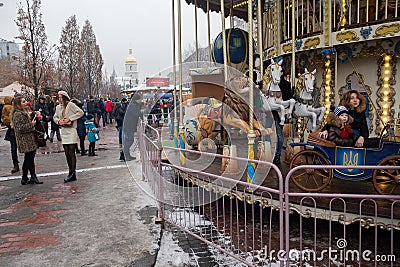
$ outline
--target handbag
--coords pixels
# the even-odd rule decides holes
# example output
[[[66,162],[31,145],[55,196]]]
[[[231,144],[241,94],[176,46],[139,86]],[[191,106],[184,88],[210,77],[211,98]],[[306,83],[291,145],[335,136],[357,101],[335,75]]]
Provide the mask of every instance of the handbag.
[[[42,147],[46,146],[47,135],[43,126],[40,121],[36,120],[34,133],[35,140],[38,146],[41,147]]]

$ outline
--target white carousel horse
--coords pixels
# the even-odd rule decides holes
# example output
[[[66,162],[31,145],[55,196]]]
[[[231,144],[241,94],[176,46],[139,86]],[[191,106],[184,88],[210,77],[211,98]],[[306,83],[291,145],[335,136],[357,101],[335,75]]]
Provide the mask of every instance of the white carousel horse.
[[[310,131],[316,131],[317,127],[322,121],[324,117],[326,111],[326,107],[313,108],[314,102],[312,95],[314,90],[314,86],[315,76],[316,70],[309,72],[306,67],[304,74],[300,75],[296,85],[296,96],[298,96],[298,102],[296,102],[295,107],[294,114],[298,117],[306,117],[311,118],[311,127]]]
[[[263,87],[267,92],[266,96],[267,100],[263,105],[264,110],[278,110],[280,113],[280,124],[284,126],[285,120],[285,114],[288,114],[288,118],[290,119],[294,108],[295,103],[295,99],[290,99],[286,101],[282,101],[282,94],[279,86],[282,69],[281,65],[283,60],[276,62],[271,58],[271,64],[267,68],[263,77]],[[284,112],[287,107],[288,109],[287,113]]]

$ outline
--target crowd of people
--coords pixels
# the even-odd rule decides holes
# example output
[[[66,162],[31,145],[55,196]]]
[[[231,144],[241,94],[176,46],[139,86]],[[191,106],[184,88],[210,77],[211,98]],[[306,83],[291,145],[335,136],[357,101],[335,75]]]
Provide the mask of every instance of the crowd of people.
[[[77,180],[76,173],[76,152],[83,156],[98,156],[95,152],[95,143],[100,140],[100,126],[104,127],[115,122],[118,133],[119,144],[121,148],[120,160],[132,160],[137,159],[130,155],[130,149],[134,141],[134,134],[137,129],[138,119],[141,115],[141,98],[139,94],[133,95],[131,99],[133,104],[129,105],[128,99],[124,98],[120,101],[100,98],[96,99],[92,96],[82,101],[70,97],[66,91],[61,90],[57,93],[57,97],[39,96],[34,106],[21,94],[4,97],[4,104],[1,108],[1,123],[8,128],[4,139],[10,143],[11,156],[13,163],[12,174],[20,171],[18,152],[24,155],[22,170],[21,184],[43,184],[37,178],[35,170],[35,159],[36,151],[40,145],[39,139],[41,134],[49,142],[53,143],[56,136],[58,142],[62,143],[69,171],[68,176],[63,179],[65,183]],[[85,147],[86,136],[89,142],[88,151]],[[130,116],[129,120],[123,125],[126,114]],[[28,171],[30,175],[28,179]]]

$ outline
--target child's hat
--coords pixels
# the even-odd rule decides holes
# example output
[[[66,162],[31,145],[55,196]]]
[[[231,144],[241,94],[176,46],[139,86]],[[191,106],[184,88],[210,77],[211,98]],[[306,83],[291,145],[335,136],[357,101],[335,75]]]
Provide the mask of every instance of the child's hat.
[[[91,114],[88,114],[87,117],[88,120],[90,120],[94,118],[95,117]]]
[[[334,113],[337,117],[338,116],[344,113],[348,114],[349,113],[347,108],[344,106],[338,106],[334,109]]]

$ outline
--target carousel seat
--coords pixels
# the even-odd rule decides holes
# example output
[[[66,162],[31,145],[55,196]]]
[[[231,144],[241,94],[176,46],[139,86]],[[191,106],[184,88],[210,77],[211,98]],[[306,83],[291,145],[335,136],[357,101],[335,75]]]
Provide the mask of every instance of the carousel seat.
[[[334,147],[337,145],[334,142],[324,139],[320,137],[319,136],[319,132],[311,132],[308,137],[307,142],[312,143],[325,147]]]

